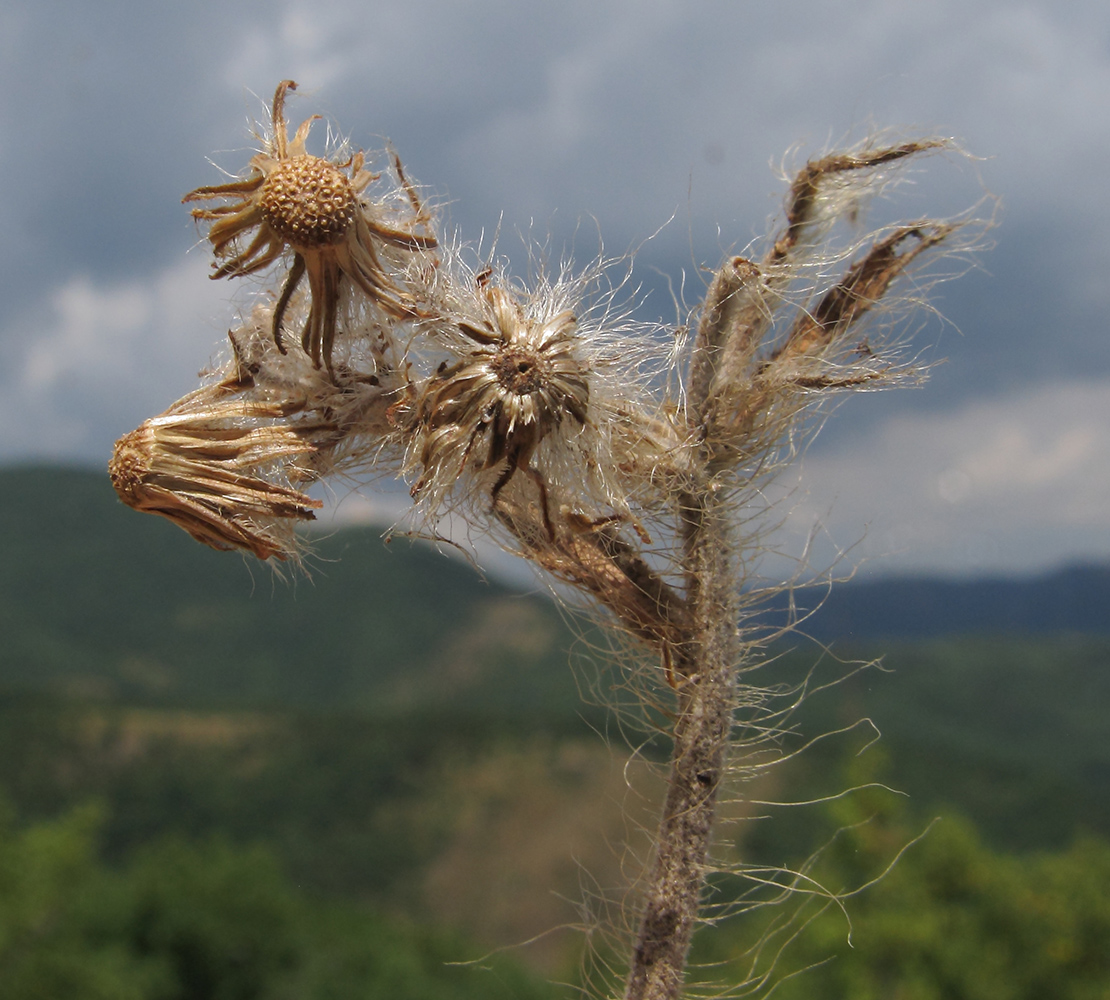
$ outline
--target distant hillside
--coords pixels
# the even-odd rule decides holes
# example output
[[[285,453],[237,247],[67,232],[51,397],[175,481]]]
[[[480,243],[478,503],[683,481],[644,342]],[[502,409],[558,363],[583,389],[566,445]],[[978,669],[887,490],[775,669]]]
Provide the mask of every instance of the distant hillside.
[[[239,555],[208,550],[164,519],[134,512],[119,502],[105,474],[58,468],[0,469],[0,687],[37,689],[94,700],[154,704],[393,710],[480,704],[491,712],[526,705],[574,713],[579,701],[565,652],[574,639],[551,604],[481,579],[473,569],[422,546],[398,541],[387,547],[374,529],[345,529],[317,542],[311,579],[276,580],[270,567]]]
[[[399,709],[436,703],[507,708],[521,705],[573,713],[579,704],[565,654],[574,638],[550,603],[480,578],[471,568],[420,545],[397,542],[387,548],[373,528],[347,528],[318,541],[312,579],[277,580],[270,567],[247,557],[207,549],[161,518],[138,514],[120,504],[104,473],[53,467],[0,468],[0,685],[133,703]],[[902,641],[945,637],[1056,634],[1110,635],[1110,567],[1078,567],[1027,580],[890,579],[849,583],[798,594],[799,603],[820,606],[804,624],[805,632],[823,642]]]
[[[516,759],[523,740],[552,739],[552,759],[563,759],[560,740],[590,738],[586,722],[612,734],[612,722],[583,704],[567,656],[576,639],[551,603],[479,578],[471,568],[418,545],[383,544],[374,529],[347,529],[319,541],[314,579],[284,583],[256,561],[207,549],[161,518],[137,514],[119,503],[104,473],[53,468],[0,469],[0,784],[29,815],[50,815],[73,795],[101,792],[117,812],[110,841],[123,845],[168,822],[254,830],[287,827],[288,854],[306,872],[363,820],[332,819],[334,802],[382,809],[385,824],[399,787],[420,787],[413,775],[483,754]],[[805,630],[834,642],[837,656],[883,657],[884,670],[868,671],[810,701],[796,719],[801,733],[814,734],[872,717],[893,760],[890,778],[926,810],[946,799],[970,814],[1000,842],[1013,846],[1064,843],[1078,826],[1110,832],[1110,644],[1104,612],[1108,572],[1076,570],[1028,582],[883,581],[837,587]],[[767,673],[769,684],[804,678],[824,652],[799,637]],[[166,759],[132,775],[128,762],[146,740]],[[387,838],[400,855],[419,847],[403,823]],[[499,764],[478,781],[500,791],[507,767]],[[813,683],[841,670],[825,655]],[[840,759],[841,742],[827,741],[821,753]],[[379,866],[353,881],[370,886]],[[319,883],[348,878],[329,869]],[[88,747],[102,738],[100,758]],[[178,734],[163,748],[161,733]]]
[[[1074,566],[1030,579],[988,578],[964,581],[929,578],[896,578],[846,583],[832,588],[804,629],[821,640],[888,638],[917,639],[956,635],[1011,635],[1055,633],[1110,634],[1110,566]]]

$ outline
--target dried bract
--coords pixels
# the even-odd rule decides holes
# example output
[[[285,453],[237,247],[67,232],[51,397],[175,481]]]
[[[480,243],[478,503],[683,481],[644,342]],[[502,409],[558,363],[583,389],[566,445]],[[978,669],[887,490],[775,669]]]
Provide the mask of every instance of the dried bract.
[[[118,441],[108,470],[120,499],[137,510],[164,515],[199,541],[216,549],[244,549],[263,560],[273,556],[284,559],[297,551],[291,522],[312,520],[322,503],[293,488],[265,477],[259,470],[314,451],[305,429],[284,422],[299,405],[250,403],[216,388],[204,388],[179,401],[165,413],[151,419]]]
[[[835,391],[878,388],[921,377],[915,368],[899,361],[892,347],[857,336],[859,326],[881,306],[888,312],[897,301],[887,301],[893,282],[959,229],[959,224],[926,220],[881,232],[857,244],[853,260],[839,278],[828,276],[841,257],[821,258],[813,241],[845,216],[856,217],[864,201],[894,179],[892,170],[914,155],[948,147],[942,140],[923,140],[886,147],[870,145],[810,161],[796,176],[786,203],[786,223],[760,262],[734,257],[717,272],[702,309],[689,384],[690,394],[702,399],[702,412],[696,416],[700,434],[716,465],[757,461],[789,433],[800,412]],[[799,298],[790,287],[800,282],[803,290]]]
[[[282,331],[287,306],[301,281],[307,274],[312,302],[303,330],[302,345],[317,366],[324,364],[331,371],[341,297],[348,281],[391,317],[401,319],[418,316],[418,302],[399,277],[406,263],[398,254],[429,251],[438,241],[428,228],[430,220],[394,156],[394,167],[412,211],[410,218],[390,218],[382,206],[369,203],[362,194],[377,176],[366,169],[362,151],[339,163],[306,153],[306,141],[315,116],[304,121],[290,140],[284,116],[286,91],[296,88],[294,81],[284,81],[277,87],[272,108],[272,133],[265,151],[252,157],[248,177],[227,184],[198,188],[184,197],[185,202],[229,199],[231,204],[192,210],[194,218],[212,223],[208,235],[216,257],[212,278],[245,275],[264,269],[290,250],[294,257],[273,313],[271,332],[283,352]],[[240,242],[254,233],[244,248]]]

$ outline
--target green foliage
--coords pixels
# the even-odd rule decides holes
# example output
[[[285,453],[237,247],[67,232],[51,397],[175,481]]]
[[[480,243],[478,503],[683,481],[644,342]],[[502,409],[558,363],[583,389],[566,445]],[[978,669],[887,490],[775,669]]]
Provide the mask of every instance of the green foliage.
[[[551,990],[506,960],[471,967],[451,964],[468,954],[461,942],[349,904],[329,903],[302,895],[288,882],[272,853],[263,847],[236,848],[219,841],[158,840],[145,847],[122,871],[109,871],[96,861],[95,838],[100,819],[97,809],[83,808],[62,819],[17,830],[8,815],[0,832],[0,980],[5,1000],[293,1000],[478,1000],[482,998],[551,998]]]
[[[481,738],[482,727],[571,730],[584,710],[566,652],[573,639],[550,605],[479,580],[470,568],[417,545],[384,546],[374,529],[344,530],[320,541],[313,581],[277,582],[267,567],[204,549],[162,518],[139,517],[119,503],[103,474],[57,468],[0,469],[0,626],[0,692],[48,692],[86,703],[197,709],[344,713],[349,721],[298,724],[273,739],[310,796],[313,761],[327,765],[332,797],[345,801],[391,794],[379,785],[372,755],[420,754],[413,733]],[[889,672],[867,671],[808,704],[797,722],[810,735],[869,716],[877,720],[896,765],[889,780],[924,804],[948,802],[969,815],[996,845],[1019,849],[1066,845],[1081,827],[1110,836],[1110,716],[1099,708],[1110,700],[1110,640],[1070,637],[1023,639],[996,637],[837,650],[840,655],[882,656]],[[184,794],[199,827],[227,804],[238,811],[245,781],[223,779],[209,749],[153,747],[142,759],[151,776],[143,789],[108,784],[141,780],[123,767],[110,780],[86,772],[71,786],[96,788],[113,798],[111,844],[125,826],[144,836],[160,828],[169,800]],[[74,745],[75,720],[49,716],[63,708],[32,707],[42,724],[23,722],[27,701],[5,713],[0,730],[0,779],[25,813],[50,816],[73,801],[53,772],[55,751],[80,763],[88,747]],[[774,665],[776,679],[810,670],[817,652],[805,646]],[[246,793],[263,834],[273,828],[275,801],[264,807],[255,782]],[[817,751],[809,788],[823,795],[839,752],[820,764]],[[348,756],[375,779],[340,790]],[[601,712],[587,707],[586,719],[601,726]],[[793,775],[794,788],[806,785],[805,775]]]
[[[1060,636],[1029,638],[997,636],[851,647],[840,643],[834,651],[843,658],[865,661],[881,656],[882,669],[867,668],[808,701],[794,720],[800,732],[809,736],[845,727],[865,718],[874,720],[890,763],[886,781],[909,794],[922,819],[952,807],[970,817],[993,845],[1013,850],[1066,847],[1085,828],[1110,838],[1110,712],[1110,641],[1102,637]],[[829,741],[806,753],[788,777],[792,798],[826,795],[835,785],[847,738]],[[804,677],[817,657],[812,647],[801,647],[775,664],[776,677]],[[868,726],[854,735],[857,747],[873,739],[876,731]],[[815,676],[821,682],[838,669],[826,661]]]
[[[1066,634],[1033,641],[1016,637],[978,637],[890,647],[883,661],[893,673],[869,681],[874,695],[864,701],[866,711],[880,722],[890,757],[897,767],[893,780],[925,802],[953,803],[969,814],[995,844],[1018,850],[1065,846],[1085,827],[1110,837],[1110,657],[1110,641]]]
[[[0,788],[6,788],[23,816],[46,820],[93,794],[109,805],[101,836],[104,855],[115,862],[128,858],[146,842],[171,834],[192,840],[218,836],[241,845],[264,839],[298,881],[331,896],[370,898],[408,906],[422,870],[442,846],[452,817],[430,800],[436,779],[453,762],[486,754],[503,745],[511,749],[537,734],[536,719],[437,713],[413,713],[381,718],[360,714],[182,713],[102,707],[84,708],[0,693]],[[589,735],[581,721],[572,717],[561,726],[551,725],[552,738]]]
[[[776,975],[782,979],[773,996],[782,1000],[1042,1000],[1100,1000],[1110,995],[1110,840],[1084,836],[1065,851],[1018,854],[991,851],[968,820],[952,815],[936,823],[917,842],[893,796],[871,789],[840,801],[829,811],[839,830],[807,873],[822,890],[799,911],[799,923],[812,918],[802,935],[786,950]],[[738,927],[708,932],[700,944],[702,961],[726,962],[730,975],[742,976],[751,930]],[[853,891],[878,876],[905,846],[905,851],[886,876],[856,895]]]
[[[9,812],[0,829],[0,977],[7,1000],[54,1000],[63,996],[75,1000],[139,1000],[167,996],[167,970],[156,958],[134,951],[125,939],[106,930],[119,916],[111,910],[112,894],[96,864],[94,834],[99,818],[95,809],[84,808],[59,821],[16,831]],[[105,901],[104,923],[88,924],[88,915]]]
[[[235,849],[216,841],[197,846],[174,840],[149,844],[130,865],[124,881],[116,889],[117,932],[135,953],[157,959],[168,968],[174,987],[168,995],[186,1000],[251,1000],[271,994],[276,986],[294,972],[298,963],[297,930],[298,902],[271,854],[261,848]],[[89,914],[90,923],[99,923],[97,915]]]
[[[1110,844],[1104,841],[1083,840],[1064,853],[1023,856],[996,854],[986,849],[970,824],[950,819],[938,825],[922,843],[911,850],[889,877],[852,904],[852,949],[844,949],[844,920],[831,913],[816,924],[806,948],[815,960],[824,950],[840,952],[827,967],[784,988],[783,996],[876,998],[894,996],[917,1000],[1041,1000],[1045,997],[1080,1000],[1105,997],[1110,989]],[[842,852],[870,850],[874,835],[866,827],[844,838]],[[818,980],[827,983],[821,992],[814,990]]]

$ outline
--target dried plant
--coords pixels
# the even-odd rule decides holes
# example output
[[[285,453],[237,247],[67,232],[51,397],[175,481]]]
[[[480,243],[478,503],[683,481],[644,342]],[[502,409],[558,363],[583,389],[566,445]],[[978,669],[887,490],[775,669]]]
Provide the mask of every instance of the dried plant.
[[[244,180],[194,191],[185,200],[237,199],[227,206],[193,212],[211,225],[216,277],[251,273],[281,262],[272,294],[231,337],[231,357],[206,385],[120,440],[109,471],[124,502],[165,515],[210,546],[245,549],[260,558],[300,559],[302,541],[290,526],[313,516],[306,485],[333,475],[403,474],[430,533],[447,513],[482,529],[590,604],[624,641],[621,668],[644,712],[671,740],[671,770],[653,855],[640,885],[624,983],[627,998],[675,998],[682,992],[689,944],[699,919],[718,800],[727,777],[748,778],[763,765],[750,748],[765,748],[778,731],[770,690],[751,680],[768,639],[752,609],[775,588],[753,588],[748,569],[768,481],[794,453],[811,411],[837,393],[888,386],[922,374],[899,350],[896,306],[915,303],[929,279],[924,263],[950,256],[960,223],[919,220],[853,239],[838,250],[827,242],[835,226],[856,221],[867,198],[891,185],[908,161],[951,147],[947,140],[871,143],[811,160],[796,174],[787,196],[784,223],[758,255],[727,258],[690,315],[694,334],[637,323],[619,305],[613,264],[600,259],[579,276],[569,268],[522,283],[498,260],[470,266],[466,247],[442,246],[398,161],[377,206],[360,198],[370,179],[361,153],[337,163],[305,152],[310,118],[289,141],[283,120],[288,81],[274,95],[271,137]],[[804,874],[785,880],[738,869],[771,893],[736,904],[744,910],[800,892]],[[771,981],[758,953],[749,980],[732,991],[752,993]],[[289,318],[305,324],[301,350],[285,348],[281,330]],[[386,218],[384,204],[407,204],[408,218]],[[912,270],[914,295],[891,295]],[[307,271],[309,294],[297,290]]]
[[[212,222],[208,235],[214,249],[213,278],[247,275],[266,268],[289,250],[293,257],[271,321],[274,340],[283,354],[282,329],[286,307],[306,273],[313,301],[303,330],[302,345],[319,367],[322,359],[330,370],[340,302],[346,277],[371,301],[395,319],[418,315],[416,299],[398,283],[396,269],[390,269],[389,250],[417,252],[435,248],[436,239],[422,230],[430,220],[411,185],[406,182],[399,158],[394,157],[394,168],[412,207],[411,219],[391,219],[384,204],[373,205],[361,196],[377,175],[364,168],[365,156],[359,151],[340,163],[306,153],[306,142],[314,117],[304,121],[290,141],[283,112],[286,93],[297,85],[289,80],[280,83],[273,99],[271,132],[264,150],[251,159],[247,178],[221,185],[198,188],[183,197],[185,202],[237,198],[230,204],[192,210],[196,220]],[[240,249],[239,240],[254,231],[254,237],[245,248]]]

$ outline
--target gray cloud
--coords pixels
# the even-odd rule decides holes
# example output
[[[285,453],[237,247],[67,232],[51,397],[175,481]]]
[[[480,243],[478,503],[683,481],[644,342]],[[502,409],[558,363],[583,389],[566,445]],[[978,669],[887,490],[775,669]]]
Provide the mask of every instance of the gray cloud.
[[[1026,572],[1060,560],[1110,559],[1110,510],[1105,499],[1110,491],[1110,378],[1049,383],[1033,391],[970,402],[948,413],[889,420],[833,448],[807,456],[796,479],[788,478],[790,515],[780,538],[782,552],[798,554],[811,534],[818,538],[811,559],[817,569],[833,564],[837,552],[852,547],[849,565],[863,560],[866,568],[887,572],[899,568],[970,574],[995,571]]]
[[[154,275],[117,282],[98,282],[79,274],[55,288],[44,302],[26,311],[9,329],[7,342],[0,347],[6,384],[0,399],[0,454],[7,458],[107,459],[113,440],[195,387],[198,372],[222,346],[221,339],[234,315],[223,289],[207,280],[207,262],[198,254]]]
[[[467,239],[502,222],[503,232],[534,231],[593,256],[599,229],[610,253],[639,246],[640,278],[653,293],[646,308],[663,319],[674,313],[656,270],[697,283],[699,268],[762,233],[783,188],[774,172],[789,149],[796,159],[881,125],[955,136],[980,160],[936,159],[890,202],[874,206],[875,219],[959,212],[989,190],[1003,196],[996,246],[983,269],[939,290],[939,304],[953,326],[929,326],[923,337],[949,358],[926,391],[852,402],[813,453],[849,446],[872,425],[897,418],[922,420],[976,401],[1027,398],[1046,383],[1110,375],[1110,339],[1106,331],[1109,203],[1102,180],[1110,150],[1110,11],[1095,0],[908,4],[870,0],[779,2],[632,0],[535,5],[496,0],[481,2],[197,2],[179,8],[119,0],[48,2],[0,9],[0,181],[0,283],[0,458],[39,454],[102,462],[114,433],[180,393],[214,350],[234,312],[220,304],[228,291],[201,281],[203,250],[185,256],[198,237],[179,201],[183,192],[220,176],[204,159],[238,171],[249,156],[248,118],[262,118],[276,80],[290,76],[302,83],[290,114],[323,113],[358,145],[378,146],[387,135]],[[167,289],[188,286],[192,312]]]

